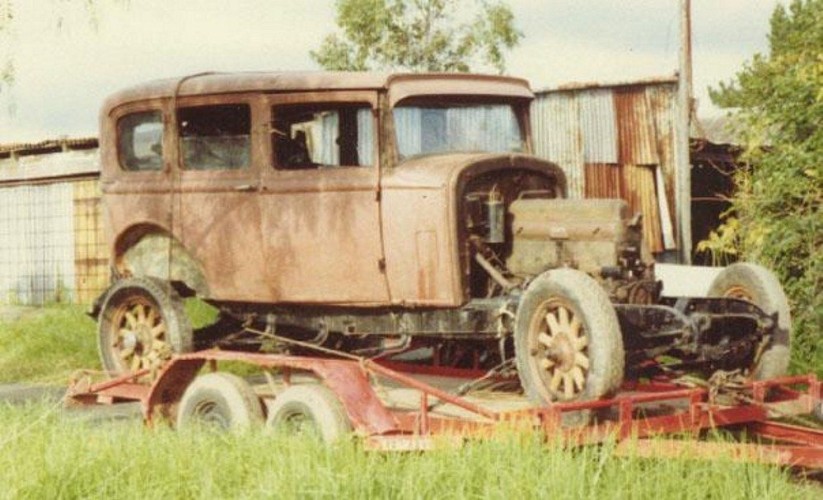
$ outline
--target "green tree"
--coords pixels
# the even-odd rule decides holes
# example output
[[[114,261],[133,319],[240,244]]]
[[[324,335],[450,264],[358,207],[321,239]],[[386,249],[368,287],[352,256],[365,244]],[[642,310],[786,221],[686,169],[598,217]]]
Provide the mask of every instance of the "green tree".
[[[514,17],[509,7],[502,1],[474,0],[336,0],[337,23],[342,32],[328,35],[317,50],[310,52],[311,57],[326,70],[394,70],[467,72],[478,65],[486,65],[501,73],[505,70],[505,52],[517,46],[523,34],[514,27]]]
[[[757,55],[742,68],[733,80],[710,90],[713,101],[722,107],[732,108],[730,115],[745,141],[744,159],[751,167],[737,173],[737,191],[732,202],[732,217],[721,228],[720,237],[714,240],[728,242],[734,248],[726,248],[748,260],[760,261],[775,270],[783,283],[793,307],[795,370],[821,370],[823,366],[823,350],[819,346],[823,323],[823,0],[794,0],[786,7],[778,6],[771,17],[770,50],[767,55]]]

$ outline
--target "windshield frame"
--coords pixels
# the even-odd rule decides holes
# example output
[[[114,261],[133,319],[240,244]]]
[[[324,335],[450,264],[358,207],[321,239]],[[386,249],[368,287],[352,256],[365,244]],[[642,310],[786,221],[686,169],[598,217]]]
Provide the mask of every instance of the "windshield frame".
[[[531,99],[493,95],[489,96],[457,94],[458,95],[415,95],[401,99],[388,109],[384,116],[385,136],[391,146],[392,165],[397,166],[413,158],[454,154],[531,154],[532,150],[529,114]],[[489,150],[469,151],[449,151],[422,153],[402,157],[398,137],[398,125],[395,119],[395,109],[409,107],[424,107],[428,105],[447,108],[451,105],[460,106],[506,106],[511,108],[520,135],[521,151],[493,151]]]

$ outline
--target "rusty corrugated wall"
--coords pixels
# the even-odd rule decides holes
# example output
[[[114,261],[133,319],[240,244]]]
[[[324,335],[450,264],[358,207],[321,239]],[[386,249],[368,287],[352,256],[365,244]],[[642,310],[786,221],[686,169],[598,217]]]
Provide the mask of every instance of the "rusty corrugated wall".
[[[563,168],[567,176],[568,196],[572,198],[582,198],[584,194],[584,165],[585,157],[580,124],[580,116],[577,99],[569,95],[559,94],[547,99],[537,99],[532,106],[532,120],[533,142],[537,156],[551,159]]]
[[[644,234],[649,250],[655,253],[676,249],[675,190],[675,166],[676,82],[673,78],[614,85],[585,85],[538,92],[531,111],[535,153],[560,165],[570,180],[570,197],[608,198],[619,197],[628,201],[631,211],[643,213]]]

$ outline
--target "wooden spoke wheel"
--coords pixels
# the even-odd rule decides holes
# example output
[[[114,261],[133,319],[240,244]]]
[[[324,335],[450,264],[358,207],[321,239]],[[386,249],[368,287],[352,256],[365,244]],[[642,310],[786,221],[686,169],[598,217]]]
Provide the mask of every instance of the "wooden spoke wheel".
[[[116,282],[109,291],[102,307],[98,323],[98,336],[99,348],[104,368],[113,375],[147,369],[155,374],[173,354],[192,350],[192,330],[184,311],[181,300],[175,291],[158,280],[147,278],[129,278]]]
[[[530,330],[530,355],[542,370],[538,373],[550,392],[557,400],[572,400],[579,396],[585,388],[586,380],[590,365],[588,354],[589,337],[579,318],[570,305],[559,299],[553,299],[542,304],[538,313],[534,315]]]
[[[547,405],[557,401],[580,401],[600,398],[618,389],[623,379],[625,357],[619,323],[608,296],[598,283],[584,273],[569,269],[548,271],[531,282],[521,299],[515,321],[515,358],[521,383],[528,397],[536,404]]]

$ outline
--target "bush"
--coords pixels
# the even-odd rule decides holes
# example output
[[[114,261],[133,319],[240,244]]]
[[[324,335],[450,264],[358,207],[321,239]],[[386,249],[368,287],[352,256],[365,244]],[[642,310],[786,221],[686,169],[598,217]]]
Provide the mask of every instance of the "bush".
[[[815,371],[823,375],[823,352],[820,347],[819,337],[823,328],[823,155],[823,12],[823,0],[793,0],[788,7],[778,6],[771,18],[770,53],[765,56],[758,54],[737,74],[736,79],[711,90],[712,99],[720,106],[733,109],[731,116],[733,125],[745,140],[744,160],[752,167],[738,171],[736,176],[737,190],[732,201],[732,215],[712,240],[715,252],[740,255],[743,260],[758,262],[774,270],[782,282],[791,303],[794,323],[793,366],[796,371]]]

